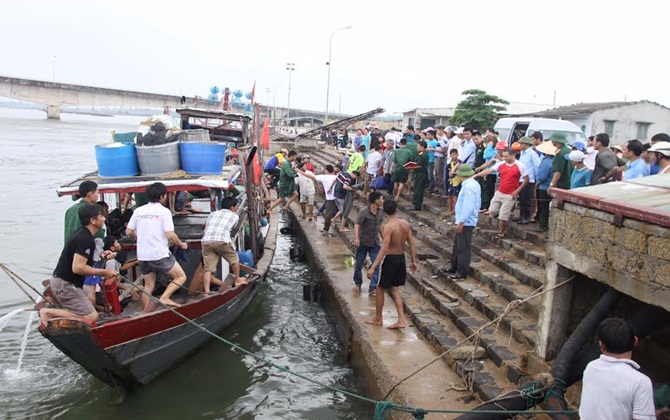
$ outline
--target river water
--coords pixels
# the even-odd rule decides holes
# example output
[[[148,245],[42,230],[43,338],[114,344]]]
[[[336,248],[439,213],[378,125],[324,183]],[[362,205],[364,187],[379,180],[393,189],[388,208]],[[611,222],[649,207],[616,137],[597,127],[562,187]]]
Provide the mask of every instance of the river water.
[[[316,419],[371,418],[374,407],[323,388],[318,388],[295,377],[265,368],[253,358],[231,351],[224,343],[212,343],[146,387],[135,390],[121,406],[110,406],[106,387],[56,349],[36,331],[36,319],[30,331],[20,374],[16,374],[20,345],[29,315],[25,312],[15,316],[0,334],[0,418],[67,418],[115,419],[121,416],[131,418]],[[110,138],[110,131],[135,131],[139,117],[98,117],[64,114],[61,121],[47,120],[43,111],[0,109],[0,260],[37,288],[52,272],[62,248],[63,214],[72,203],[69,198],[58,198],[54,192],[58,186],[96,168],[93,144]],[[296,238],[281,235],[267,284],[259,296],[238,320],[223,333],[224,337],[255,353],[326,384],[362,393],[336,335],[334,325],[321,304],[302,301],[302,283],[313,275],[306,264],[291,262],[287,254]],[[27,297],[0,271],[0,316],[18,308],[30,306]]]

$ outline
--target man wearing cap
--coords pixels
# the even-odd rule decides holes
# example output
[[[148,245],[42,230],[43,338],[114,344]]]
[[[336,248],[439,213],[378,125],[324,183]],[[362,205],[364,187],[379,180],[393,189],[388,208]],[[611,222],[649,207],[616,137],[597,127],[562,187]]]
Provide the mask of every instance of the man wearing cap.
[[[520,209],[520,215],[518,221],[519,224],[526,224],[530,223],[531,213],[531,203],[534,197],[535,188],[535,184],[540,163],[540,159],[537,153],[530,147],[534,145],[534,141],[529,137],[524,136],[518,141],[521,146],[521,151],[519,161],[525,165],[528,171],[528,185],[525,186],[521,192],[519,197]],[[523,183],[523,178],[520,178],[519,183]]]
[[[650,175],[650,170],[641,157],[642,151],[642,143],[638,140],[630,140],[625,147],[625,154],[627,155],[628,161],[626,164],[626,169],[623,175],[623,180],[627,180],[645,177]]]
[[[499,232],[496,237],[500,239],[505,237],[506,228],[510,217],[511,212],[520,193],[529,182],[528,171],[524,164],[516,160],[514,152],[510,149],[502,151],[503,161],[498,162],[492,168],[476,174],[475,177],[484,177],[497,170],[500,174],[500,184],[491,201],[489,209],[489,213],[493,216],[498,216],[499,222]],[[524,180],[520,185],[519,182],[520,177]]]
[[[653,144],[648,150],[652,153],[651,158],[651,162],[656,164],[659,168],[658,175],[665,174],[670,174],[670,142],[663,141]]]
[[[346,172],[350,173],[354,171],[360,171],[365,162],[365,158],[363,157],[363,153],[365,150],[365,146],[361,145],[357,150],[353,148],[349,149],[348,156],[349,154],[349,163],[347,169],[346,167]]]
[[[549,187],[555,187],[568,190],[570,187],[570,182],[572,171],[572,166],[568,160],[564,156],[569,154],[571,150],[568,146],[568,140],[566,134],[562,132],[554,132],[550,137],[551,142],[558,150],[555,158],[553,161],[553,176]]]
[[[670,136],[666,133],[658,133],[653,136],[652,136],[650,140],[651,146],[652,146],[659,142],[670,142]],[[652,161],[650,164],[650,175],[654,175],[658,174],[660,168],[659,168],[658,164],[657,164]]]
[[[465,278],[469,273],[472,252],[471,247],[473,232],[477,224],[480,206],[481,206],[481,187],[477,181],[473,178],[475,173],[471,166],[463,163],[455,173],[462,179],[461,187],[456,204],[455,211],[455,237],[452,252],[450,279],[457,280]]]
[[[572,150],[569,154],[565,156],[565,159],[571,162],[574,167],[571,177],[571,182],[570,189],[580,188],[587,186],[590,181],[591,171],[586,167],[584,162],[585,158],[585,154],[579,150]]]
[[[551,199],[547,192],[550,183],[553,176],[553,162],[556,152],[556,148],[551,141],[546,141],[536,147],[536,150],[543,154],[540,165],[538,169],[536,180],[537,190],[537,213],[535,217],[538,222],[540,228],[544,231],[548,231],[549,213],[549,207]]]

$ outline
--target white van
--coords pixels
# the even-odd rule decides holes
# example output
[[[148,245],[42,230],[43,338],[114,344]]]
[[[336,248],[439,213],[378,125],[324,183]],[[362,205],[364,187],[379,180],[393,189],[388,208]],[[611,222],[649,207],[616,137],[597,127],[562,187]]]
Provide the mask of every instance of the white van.
[[[494,130],[499,132],[499,139],[507,141],[510,145],[524,136],[531,136],[534,132],[540,131],[543,135],[545,141],[555,132],[562,132],[566,134],[570,144],[576,141],[581,141],[586,145],[586,135],[574,123],[564,120],[540,118],[510,117],[499,119],[494,126]]]

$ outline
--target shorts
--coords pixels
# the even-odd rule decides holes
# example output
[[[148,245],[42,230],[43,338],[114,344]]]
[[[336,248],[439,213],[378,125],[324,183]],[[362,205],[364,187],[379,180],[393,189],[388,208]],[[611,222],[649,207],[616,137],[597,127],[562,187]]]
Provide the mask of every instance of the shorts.
[[[300,197],[300,203],[305,203],[309,205],[314,205],[314,194],[311,194],[307,195],[301,194]]]
[[[138,266],[142,273],[142,274],[157,273],[167,273],[173,268],[176,263],[176,259],[173,255],[169,255],[169,256],[158,260],[152,261],[139,261]]]
[[[335,198],[335,204],[337,208],[338,211],[343,211],[345,202],[345,198]]]
[[[392,177],[393,182],[396,183],[405,183],[407,182],[409,177],[409,173],[406,169],[402,168],[403,169],[397,169],[393,172]]]
[[[229,243],[223,242],[207,242],[202,244],[202,253],[204,269],[206,271],[212,272],[216,271],[220,258],[224,258],[230,265],[239,263],[239,255]]]
[[[59,303],[67,310],[77,315],[84,316],[96,312],[95,308],[81,288],[77,287],[73,284],[57,277],[52,277],[50,280],[50,286]]]
[[[461,189],[461,185],[456,186],[450,185],[449,185],[447,189],[447,196],[452,197],[456,197],[458,196]]]
[[[386,255],[382,263],[380,276],[378,286],[384,289],[389,289],[392,287],[396,287],[404,285],[406,281],[406,275],[407,275],[405,259],[405,255]]]
[[[280,184],[279,189],[279,197],[282,198],[286,198],[290,197],[294,194],[295,190],[295,186],[291,185],[287,187],[282,187]]]
[[[516,201],[516,199],[510,194],[501,193],[500,191],[496,191],[490,203],[489,208],[489,213],[494,216],[497,214],[499,219],[503,221],[508,221],[510,218],[512,210]]]

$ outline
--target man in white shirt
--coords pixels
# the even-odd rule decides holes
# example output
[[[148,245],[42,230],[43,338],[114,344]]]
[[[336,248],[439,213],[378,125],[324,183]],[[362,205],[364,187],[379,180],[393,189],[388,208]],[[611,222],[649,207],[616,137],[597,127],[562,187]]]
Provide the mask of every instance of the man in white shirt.
[[[300,191],[300,205],[302,212],[302,219],[305,219],[308,215],[310,222],[314,216],[313,212],[315,193],[316,192],[313,179],[299,173],[298,174],[297,184]],[[306,168],[306,164],[302,161],[297,168],[303,171],[307,174],[314,176],[314,173]]]
[[[221,258],[225,259],[230,265],[235,276],[235,287],[249,283],[240,276],[239,256],[233,246],[233,241],[231,237],[231,231],[238,223],[240,217],[236,214],[238,203],[236,197],[225,197],[222,201],[221,205],[222,209],[210,213],[206,222],[203,237],[201,241],[202,245],[202,253],[204,269],[203,282],[205,293],[210,293],[211,276],[216,269]]]
[[[137,241],[137,258],[139,262],[139,267],[144,277],[144,290],[147,294],[142,294],[142,300],[145,310],[150,302],[149,297],[154,290],[157,273],[166,273],[172,280],[160,298],[160,302],[167,306],[179,307],[180,305],[170,299],[171,295],[183,285],[186,279],[184,271],[169,250],[169,241],[184,250],[188,249],[188,244],[181,241],[174,231],[174,226],[171,211],[164,206],[168,199],[167,187],[161,183],[157,182],[148,186],[146,190],[149,203],[136,209],[129,222],[126,230],[126,234]]]
[[[364,191],[363,195],[367,197],[370,183],[378,176],[382,174],[382,165],[383,157],[381,153],[381,145],[376,145],[375,149],[369,154],[366,160],[366,175]]]
[[[324,213],[324,227],[320,231],[325,235],[330,235],[329,231],[332,219],[338,211],[335,201],[334,189],[337,177],[334,173],[334,168],[331,164],[324,167],[324,173],[319,175],[314,175],[301,170],[302,169],[296,169],[297,173],[317,181],[321,183],[325,192],[326,206]]]
[[[584,371],[579,415],[582,420],[599,420],[603,419],[612,420],[653,420],[657,418],[654,407],[652,383],[648,377],[638,371],[639,365],[631,359],[633,350],[638,342],[632,327],[626,320],[618,318],[611,318],[603,321],[598,328],[599,344],[602,354],[599,358],[590,362]]]

